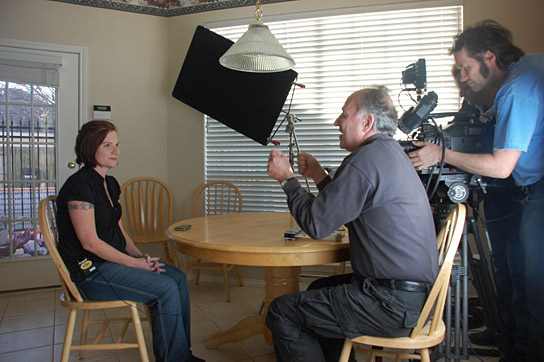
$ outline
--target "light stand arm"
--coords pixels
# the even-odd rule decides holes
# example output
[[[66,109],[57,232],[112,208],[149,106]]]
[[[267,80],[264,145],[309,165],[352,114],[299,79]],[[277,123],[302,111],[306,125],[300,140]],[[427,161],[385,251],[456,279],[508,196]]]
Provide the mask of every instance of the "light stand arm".
[[[296,135],[294,124],[297,121],[301,121],[297,117],[292,114],[288,114],[287,119],[288,123],[286,127],[286,132],[289,133],[289,143],[288,148],[289,152],[288,156],[289,162],[294,171],[295,158],[295,154],[294,149],[296,146],[297,154],[301,153]],[[310,186],[307,178],[305,177],[305,182],[308,190],[310,193]]]

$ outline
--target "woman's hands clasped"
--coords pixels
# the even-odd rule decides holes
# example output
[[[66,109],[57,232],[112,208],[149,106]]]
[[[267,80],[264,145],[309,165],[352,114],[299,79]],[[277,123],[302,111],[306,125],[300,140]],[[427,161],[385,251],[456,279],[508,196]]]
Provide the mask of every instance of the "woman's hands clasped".
[[[145,270],[159,274],[166,271],[162,268],[165,264],[160,262],[159,258],[157,257],[152,257],[147,254],[145,254],[140,257],[136,258],[136,267]]]

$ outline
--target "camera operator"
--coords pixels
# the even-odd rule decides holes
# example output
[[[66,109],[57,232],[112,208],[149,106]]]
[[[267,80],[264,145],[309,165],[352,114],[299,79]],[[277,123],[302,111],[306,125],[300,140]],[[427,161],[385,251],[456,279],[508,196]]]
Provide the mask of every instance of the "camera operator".
[[[528,313],[526,305],[525,281],[523,275],[509,270],[509,264],[524,264],[524,256],[521,248],[517,230],[513,230],[512,225],[518,225],[521,213],[512,211],[520,208],[519,202],[511,196],[511,186],[515,187],[512,182],[510,187],[489,188],[484,203],[484,207],[491,245],[495,279],[497,292],[497,305],[500,313],[503,327],[501,331],[486,330],[472,333],[468,336],[473,343],[487,346],[496,345],[494,333],[501,332],[505,334],[503,342],[518,340],[517,347],[510,345],[505,346],[505,354],[512,354],[514,349],[520,350],[522,346],[528,346]],[[495,122],[493,108],[494,98],[499,88],[498,86],[491,86],[477,92],[472,90],[466,81],[461,81],[461,72],[455,64],[451,72],[459,91],[459,95],[464,99],[460,114],[472,113],[471,109],[476,109],[480,114],[480,122]],[[520,333],[516,333],[515,319],[521,327]],[[515,287],[516,295],[512,294]]]
[[[542,360],[541,353],[544,348],[544,303],[544,235],[544,224],[541,219],[544,213],[544,53],[524,55],[523,51],[513,44],[511,32],[493,20],[485,20],[457,35],[451,50],[461,74],[460,80],[465,82],[476,92],[492,87],[499,88],[493,103],[496,123],[492,154],[471,154],[446,150],[444,162],[468,172],[496,178],[505,179],[507,197],[517,201],[510,204],[510,210],[503,210],[503,215],[509,215],[508,221],[500,221],[519,241],[523,256],[519,261],[508,260],[510,277],[518,277],[524,286],[516,280],[513,284],[512,298],[513,308],[521,308],[528,313],[528,320],[514,318],[517,328],[515,344],[521,351],[515,353],[515,359]],[[413,142],[422,148],[408,154],[416,170],[421,170],[441,161],[442,153],[440,146],[424,142]],[[516,307],[519,296],[526,293],[527,305]],[[528,343],[522,339],[528,335]]]

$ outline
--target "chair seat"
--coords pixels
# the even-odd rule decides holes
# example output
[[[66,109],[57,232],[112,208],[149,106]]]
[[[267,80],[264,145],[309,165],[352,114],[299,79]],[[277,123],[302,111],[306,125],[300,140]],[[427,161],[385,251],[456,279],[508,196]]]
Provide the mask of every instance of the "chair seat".
[[[81,302],[75,301],[69,301],[65,300],[61,297],[60,302],[62,306],[73,309],[80,310],[90,309],[119,308],[130,306],[137,306],[137,303],[132,301],[126,300],[101,301],[88,301],[86,300]]]
[[[366,345],[378,346],[386,348],[405,349],[413,349],[430,348],[440,343],[444,339],[446,330],[444,322],[440,320],[437,325],[436,330],[430,335],[428,335],[430,326],[430,321],[423,327],[420,334],[416,338],[406,337],[393,338],[370,336],[361,336],[351,339],[353,342]]]

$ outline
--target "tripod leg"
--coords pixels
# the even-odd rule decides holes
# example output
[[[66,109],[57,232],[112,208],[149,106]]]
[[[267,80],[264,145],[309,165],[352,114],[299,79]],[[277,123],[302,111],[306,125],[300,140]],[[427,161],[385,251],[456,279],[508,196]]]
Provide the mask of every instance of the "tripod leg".
[[[478,256],[478,259],[475,258],[469,247],[469,268],[472,278],[473,284],[481,301],[483,309],[485,322],[487,327],[495,337],[499,351],[505,351],[505,341],[506,335],[503,327],[500,313],[498,307],[497,295],[494,286],[493,278],[490,272],[490,266],[483,248],[476,223],[475,218],[466,218],[470,225],[472,234],[473,234]],[[486,352],[481,350],[479,352]]]

